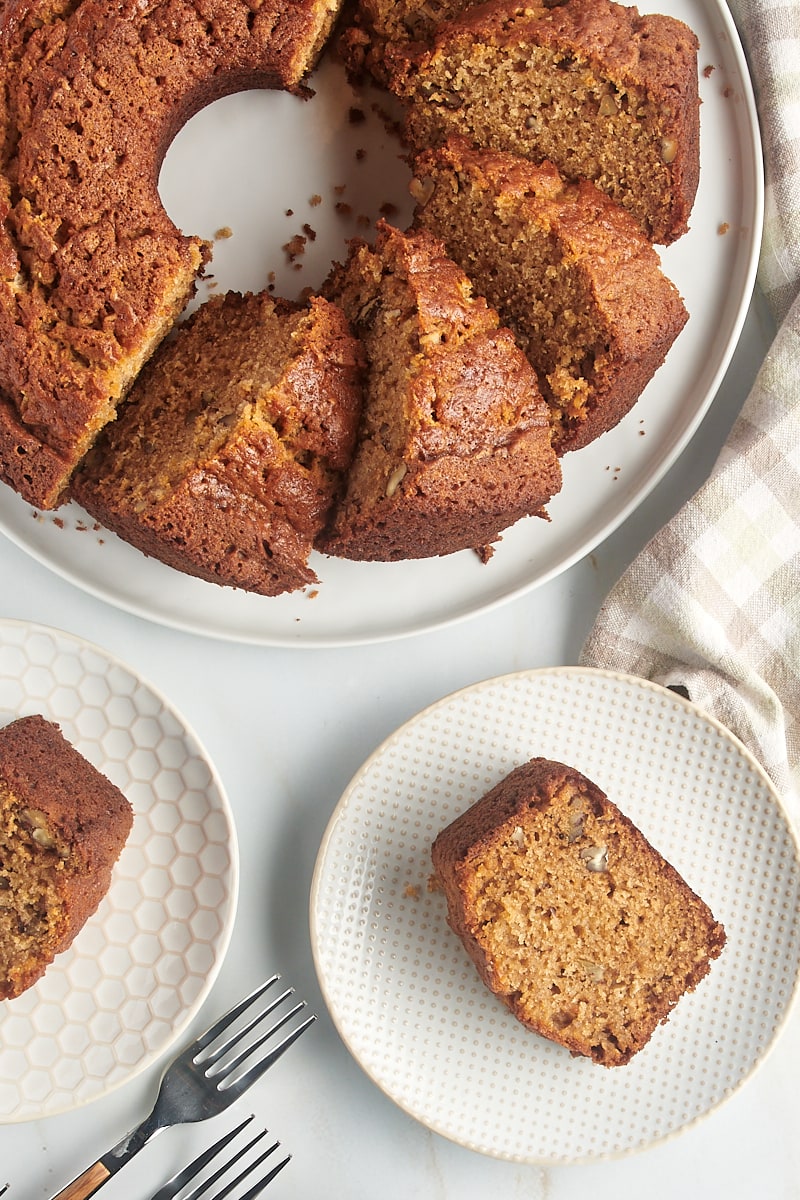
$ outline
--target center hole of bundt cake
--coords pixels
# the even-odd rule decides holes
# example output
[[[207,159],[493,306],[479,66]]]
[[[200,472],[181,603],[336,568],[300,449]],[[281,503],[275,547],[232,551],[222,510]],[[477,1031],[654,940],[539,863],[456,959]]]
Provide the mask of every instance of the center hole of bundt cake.
[[[373,235],[375,222],[381,215],[404,224],[410,219],[409,170],[401,158],[400,141],[386,128],[386,98],[374,91],[354,92],[338,62],[325,60],[308,82],[315,95],[306,100],[280,91],[249,91],[221,98],[195,115],[175,137],[162,164],[158,192],[171,219],[185,234],[199,236],[213,243],[213,256],[198,292],[198,302],[215,292],[268,290],[293,300],[307,289],[317,289],[328,273],[332,262],[344,259],[348,238]]]

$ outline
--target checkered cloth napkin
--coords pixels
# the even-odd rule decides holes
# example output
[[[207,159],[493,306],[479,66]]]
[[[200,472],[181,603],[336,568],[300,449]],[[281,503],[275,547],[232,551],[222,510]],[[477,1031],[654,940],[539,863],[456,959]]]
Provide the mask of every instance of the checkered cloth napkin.
[[[760,117],[766,164],[766,218],[758,281],[777,318],[780,329],[708,481],[646,546],[607,597],[581,655],[582,664],[624,671],[670,686],[684,686],[692,700],[738,736],[764,766],[800,828],[800,0],[728,0],[750,63]]]

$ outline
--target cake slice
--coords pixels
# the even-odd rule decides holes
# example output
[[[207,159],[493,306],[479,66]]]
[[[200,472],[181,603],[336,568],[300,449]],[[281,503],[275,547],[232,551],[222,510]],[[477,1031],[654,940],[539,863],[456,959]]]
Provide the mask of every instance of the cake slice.
[[[588,181],[567,182],[552,163],[537,164],[505,152],[472,149],[464,139],[451,139],[442,147],[417,156],[412,191],[417,199],[414,223],[433,232],[512,331],[534,367],[550,411],[554,446],[559,454],[579,448],[614,426],[632,407],[660,365],[689,317],[678,291],[662,271],[659,256],[630,213]]]
[[[109,890],[113,868],[132,829],[133,815],[126,797],[64,738],[58,726],[37,715],[23,717],[0,729],[0,999],[12,999],[36,983],[56,956],[67,949]]]
[[[409,105],[404,134],[415,151],[444,142],[450,134],[462,135],[478,146],[509,151],[539,162],[551,160],[568,179],[589,178],[631,212],[653,242],[668,244],[686,232],[699,178],[699,104],[696,36],[685,24],[667,15],[640,15],[637,9],[605,0],[564,0],[560,3],[514,3],[509,0],[491,0],[438,27],[431,47],[399,42],[385,50],[390,88]]]
[[[547,412],[533,370],[484,298],[475,296],[465,275],[445,253],[441,243],[425,230],[406,234],[381,221],[375,245],[354,240],[347,261],[334,267],[325,291],[341,304],[363,344],[367,360],[364,411],[346,493],[317,545],[328,554],[363,560],[415,559],[486,547],[505,529],[526,515],[544,515],[544,506],[560,487],[560,468],[550,443]]]
[[[320,297],[304,305],[273,299],[267,294],[227,294],[203,304],[163,345],[139,377],[122,416],[108,430],[73,481],[72,495],[100,522],[141,551],[185,573],[216,583],[274,596],[318,581],[307,560],[339,492],[351,457],[361,405],[361,352],[340,309]]]
[[[431,849],[436,876],[447,899],[447,921],[462,940],[484,982],[524,1025],[579,1055],[608,1067],[626,1064],[644,1046],[684,994],[693,990],[723,949],[726,934],[703,901],[599,787],[572,767],[537,757],[516,769],[438,835]]]

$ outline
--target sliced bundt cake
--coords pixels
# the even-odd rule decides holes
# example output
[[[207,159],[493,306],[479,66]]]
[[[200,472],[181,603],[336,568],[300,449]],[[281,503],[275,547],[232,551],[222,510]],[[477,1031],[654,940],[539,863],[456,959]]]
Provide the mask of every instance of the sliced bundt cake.
[[[303,77],[315,63],[338,9],[339,0],[207,0],[203,5],[184,0],[4,0],[0,16],[0,478],[40,508],[59,504],[73,470],[114,412],[144,362],[184,308],[210,247],[176,228],[164,210],[158,194],[158,173],[168,145],[182,124],[203,105],[227,93],[257,86],[300,90]]]
[[[273,299],[267,294],[227,294],[202,305],[161,347],[142,372],[119,419],[108,428],[73,481],[73,495],[97,520],[145,553],[193,576],[271,596],[317,581],[307,559],[340,489],[352,453],[360,410],[360,350],[340,309],[320,297],[304,305]]]
[[[640,15],[637,9],[605,0],[565,0],[555,3],[490,0],[439,26],[430,47],[401,43],[386,47],[390,87],[409,104],[405,133],[416,152],[441,143],[451,134],[463,135],[478,146],[514,152],[538,162],[551,160],[568,179],[590,179],[632,212],[653,242],[670,243],[686,231],[699,179],[699,104],[696,36],[685,24],[667,15]]]
[[[550,443],[547,412],[529,363],[483,298],[474,296],[468,280],[429,231],[404,233],[382,221],[375,244],[353,242],[347,261],[333,270],[325,291],[342,305],[364,346],[367,363],[364,411],[347,490],[318,546],[330,554],[357,559],[387,560],[420,558],[489,545],[506,528],[527,514],[543,515],[545,504],[560,488],[560,469]]]
[[[538,166],[518,156],[502,152],[475,150],[462,140],[451,140],[439,149],[425,152],[416,159],[412,192],[418,198],[414,222],[438,235],[451,255],[512,330],[535,369],[551,414],[554,447],[560,453],[582,447],[616,424],[633,406],[689,317],[676,288],[662,272],[658,255],[632,216],[589,181],[567,182],[550,162]]]

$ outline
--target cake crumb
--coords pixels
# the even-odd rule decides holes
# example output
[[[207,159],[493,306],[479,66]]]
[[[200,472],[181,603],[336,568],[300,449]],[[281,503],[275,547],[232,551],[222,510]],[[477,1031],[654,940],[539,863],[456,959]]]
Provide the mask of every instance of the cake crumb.
[[[296,259],[304,253],[306,244],[308,239],[303,234],[297,234],[281,247],[285,252],[289,262],[294,263]]]
[[[234,234],[230,226],[223,226],[216,231],[214,237],[215,240],[226,240],[231,238]]]
[[[709,64],[704,67],[702,74],[705,78],[709,78],[715,69],[714,65]]]
[[[730,228],[730,224],[726,221],[721,223],[718,227],[718,235],[724,235],[728,233]]]
[[[322,202],[322,198],[320,194],[315,194],[310,197],[309,201],[310,207],[315,207],[319,206]]]
[[[410,899],[418,900],[420,897],[420,890],[418,886],[413,884],[408,884],[404,890],[404,896]]]

